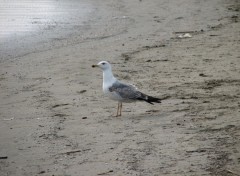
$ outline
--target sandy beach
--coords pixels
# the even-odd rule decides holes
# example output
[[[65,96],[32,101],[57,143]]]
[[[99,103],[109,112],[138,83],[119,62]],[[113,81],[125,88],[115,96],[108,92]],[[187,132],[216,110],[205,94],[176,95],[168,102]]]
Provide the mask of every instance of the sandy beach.
[[[88,0],[50,1],[28,2],[11,6],[0,0],[1,8],[0,18],[2,22],[0,29],[0,176],[96,176],[100,175],[117,176],[203,176],[238,176],[240,172],[240,27],[239,19],[240,1],[233,0],[192,1],[188,0],[162,1],[157,0],[147,1],[143,0],[129,1],[123,0],[115,1],[111,0],[105,1]],[[102,92],[102,73],[100,69],[94,69],[90,66],[102,60],[108,60],[112,65],[115,76],[124,82],[133,84],[143,92],[163,99],[161,104],[152,105],[142,102],[123,104],[123,117],[114,117],[118,103],[105,98]],[[20,9],[14,16],[11,8]],[[19,15],[27,14],[23,22]]]

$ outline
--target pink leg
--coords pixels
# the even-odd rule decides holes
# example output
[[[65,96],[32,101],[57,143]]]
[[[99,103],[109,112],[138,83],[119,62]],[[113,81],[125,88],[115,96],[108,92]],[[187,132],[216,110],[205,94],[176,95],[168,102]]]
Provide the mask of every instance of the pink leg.
[[[118,117],[118,112],[119,114],[120,105],[119,107],[120,104],[118,102],[117,113],[116,117]]]
[[[119,116],[123,115],[122,114],[121,111],[122,113],[122,101],[120,104],[120,112]]]

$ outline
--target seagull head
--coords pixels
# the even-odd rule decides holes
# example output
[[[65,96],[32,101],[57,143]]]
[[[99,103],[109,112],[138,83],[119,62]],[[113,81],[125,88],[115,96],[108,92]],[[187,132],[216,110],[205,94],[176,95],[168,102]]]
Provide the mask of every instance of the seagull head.
[[[100,68],[104,71],[105,70],[111,69],[111,67],[110,63],[109,63],[106,61],[102,61],[100,62],[96,65],[92,65],[93,69],[95,67],[99,67]]]

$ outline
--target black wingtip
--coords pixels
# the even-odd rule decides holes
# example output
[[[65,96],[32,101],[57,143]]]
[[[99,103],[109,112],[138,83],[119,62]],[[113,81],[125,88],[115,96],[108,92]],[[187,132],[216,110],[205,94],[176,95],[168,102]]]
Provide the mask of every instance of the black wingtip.
[[[161,103],[161,99],[149,96],[148,95],[146,99],[151,102],[160,103]]]
[[[154,105],[154,103],[161,103],[161,99],[149,96],[147,96],[143,98],[139,98],[138,100],[146,101],[148,103]]]

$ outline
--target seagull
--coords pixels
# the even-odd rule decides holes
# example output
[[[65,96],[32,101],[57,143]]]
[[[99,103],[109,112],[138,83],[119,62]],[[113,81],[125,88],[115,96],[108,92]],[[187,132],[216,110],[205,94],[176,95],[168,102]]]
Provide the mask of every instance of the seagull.
[[[102,69],[103,73],[103,91],[106,96],[113,100],[118,101],[117,113],[116,117],[121,116],[122,114],[122,103],[129,103],[139,101],[144,101],[148,103],[153,105],[153,103],[161,103],[161,99],[150,96],[138,91],[136,87],[130,84],[123,83],[118,80],[114,77],[110,63],[106,61],[101,61],[96,65],[92,65],[93,69],[95,67]]]

